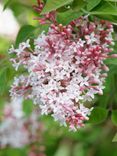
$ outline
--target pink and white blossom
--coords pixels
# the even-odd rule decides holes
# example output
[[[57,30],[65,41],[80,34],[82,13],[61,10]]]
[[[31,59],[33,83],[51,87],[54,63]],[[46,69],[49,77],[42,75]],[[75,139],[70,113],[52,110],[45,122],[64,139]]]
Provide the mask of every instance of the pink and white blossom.
[[[25,43],[21,43],[18,49],[9,50],[16,54],[16,58],[11,59],[17,71],[21,64],[28,72],[23,76],[21,76],[15,79],[14,83],[11,90],[11,96],[21,96],[25,98],[29,98],[33,100],[35,104],[38,104],[41,109],[42,114],[50,114],[63,125],[69,125],[70,129],[76,130],[84,125],[84,121],[88,120],[88,116],[90,115],[92,108],[88,108],[83,104],[89,101],[91,102],[95,97],[95,94],[103,94],[105,78],[107,75],[108,67],[104,64],[104,60],[109,57],[111,57],[110,53],[113,49],[109,46],[114,44],[112,37],[113,28],[110,22],[104,21],[96,19],[93,23],[87,18],[82,17],[78,19],[73,21],[69,25],[65,26],[54,24],[51,25],[47,33],[47,34],[43,32],[34,42],[35,47],[32,53],[29,48],[30,46],[29,40]]]

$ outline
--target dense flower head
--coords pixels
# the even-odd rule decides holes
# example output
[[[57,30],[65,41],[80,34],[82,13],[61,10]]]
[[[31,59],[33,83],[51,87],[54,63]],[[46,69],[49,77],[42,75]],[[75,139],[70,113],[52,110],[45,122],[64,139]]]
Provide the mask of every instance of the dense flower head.
[[[29,155],[31,156],[31,154],[32,152],[34,156],[36,156],[36,154],[33,148],[35,145],[35,142],[39,142],[41,146],[36,149],[39,156],[39,154],[45,156],[43,152],[43,151],[40,150],[42,147],[41,143],[42,139],[42,133],[44,129],[43,124],[38,120],[40,112],[38,109],[33,110],[31,114],[27,117],[23,110],[22,104],[23,100],[22,98],[14,98],[11,102],[6,104],[4,110],[3,114],[3,118],[1,119],[0,128],[0,148],[4,148],[8,146],[15,148],[21,148],[27,145],[29,146]],[[33,144],[33,147],[32,146]]]
[[[70,129],[75,130],[83,126],[84,125],[84,121],[88,120],[88,116],[93,108],[88,108],[83,104],[89,101],[90,103],[94,98],[95,94],[103,94],[104,85],[105,78],[107,75],[108,67],[104,64],[104,60],[109,57],[112,50],[113,49],[109,47],[114,44],[112,37],[113,27],[109,22],[102,20],[89,21],[89,19],[85,17],[82,17],[78,19],[73,21],[67,26],[52,24],[49,29],[47,33],[43,32],[34,42],[34,50],[31,50],[30,41],[28,40],[20,44],[18,49],[14,49],[13,47],[8,51],[11,53],[15,53],[17,57],[11,59],[16,70],[21,66],[25,68],[27,72],[15,79],[11,91],[11,97],[21,96],[32,99],[35,104],[39,104],[42,114],[50,114],[63,125],[69,125]]]

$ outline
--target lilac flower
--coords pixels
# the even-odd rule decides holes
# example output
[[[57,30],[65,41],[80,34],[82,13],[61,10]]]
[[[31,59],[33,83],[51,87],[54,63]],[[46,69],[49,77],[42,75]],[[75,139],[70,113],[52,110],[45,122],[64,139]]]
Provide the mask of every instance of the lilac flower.
[[[11,90],[11,96],[19,96],[32,99],[35,103],[39,105],[43,114],[50,114],[63,125],[69,125],[70,129],[76,130],[84,125],[84,121],[88,120],[88,116],[90,115],[92,108],[86,108],[84,104],[88,101],[92,101],[95,97],[95,94],[103,94],[104,85],[106,74],[109,68],[104,64],[104,60],[109,57],[112,57],[109,53],[113,50],[109,46],[114,44],[112,37],[113,29],[112,25],[106,21],[101,21],[97,20],[93,22],[89,21],[88,18],[82,17],[72,22],[66,26],[52,24],[46,35],[44,32],[34,41],[35,47],[33,52],[28,48],[30,47],[29,42],[23,43],[24,47],[21,51],[21,44],[17,50],[13,49],[12,52],[16,53],[16,58],[11,59],[13,62],[17,61],[21,66],[22,64],[27,71],[26,76],[21,76],[15,80]],[[17,69],[17,66],[14,62],[14,65]]]

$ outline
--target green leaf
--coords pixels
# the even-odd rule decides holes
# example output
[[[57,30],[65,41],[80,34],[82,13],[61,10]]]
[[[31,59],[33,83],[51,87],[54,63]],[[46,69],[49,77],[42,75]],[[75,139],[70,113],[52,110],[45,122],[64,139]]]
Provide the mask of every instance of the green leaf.
[[[12,1],[13,0],[7,0],[4,4],[3,11],[9,6]]]
[[[1,95],[6,91],[8,91],[9,83],[12,78],[13,78],[14,74],[14,73],[10,67],[10,66],[7,65],[7,66],[1,69],[0,72],[0,95]]]
[[[90,14],[95,15],[113,15],[117,16],[117,7],[112,3],[105,2],[101,1],[103,2],[99,4],[101,5],[97,5],[99,6],[97,7],[92,11],[91,10]]]
[[[87,3],[82,0],[74,0],[72,6],[73,10],[78,11],[80,11],[86,4]]]
[[[7,70],[8,69],[4,68],[0,71],[0,95],[2,95],[6,88],[6,84],[7,80],[6,82],[7,78]]]
[[[94,124],[98,124],[101,123],[107,118],[108,112],[106,109],[99,107],[97,107],[93,109],[91,115],[90,115],[88,123]]]
[[[72,2],[74,0],[48,0],[46,3],[44,8],[41,14],[44,14],[50,12],[59,8],[68,4]]]
[[[87,3],[88,3],[87,6],[87,10],[90,11],[91,10],[98,5],[101,1],[102,0],[88,0]]]
[[[81,15],[82,17],[83,12],[76,12],[71,9],[69,9],[69,10],[61,13],[57,13],[57,22],[62,24],[65,25],[69,24],[71,21],[76,19],[80,17]]]
[[[113,123],[113,124],[117,126],[117,110],[113,110],[112,112],[111,119]]]
[[[18,34],[16,40],[15,46],[17,47],[19,44],[20,43],[24,41],[29,38],[29,37],[33,35],[33,33],[36,28],[34,26],[30,25],[25,25],[20,28],[22,29],[20,29]]]
[[[49,28],[49,24],[44,24],[46,25],[40,25],[35,29],[34,34],[36,36],[37,36],[43,32],[43,30],[46,34],[47,33]]]

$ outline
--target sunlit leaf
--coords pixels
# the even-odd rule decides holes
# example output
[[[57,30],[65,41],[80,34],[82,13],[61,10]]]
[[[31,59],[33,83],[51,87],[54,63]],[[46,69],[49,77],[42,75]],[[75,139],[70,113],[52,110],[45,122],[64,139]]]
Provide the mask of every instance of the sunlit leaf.
[[[48,0],[45,5],[44,10],[43,8],[42,14],[44,14],[57,9],[68,4],[72,2],[74,0]]]

